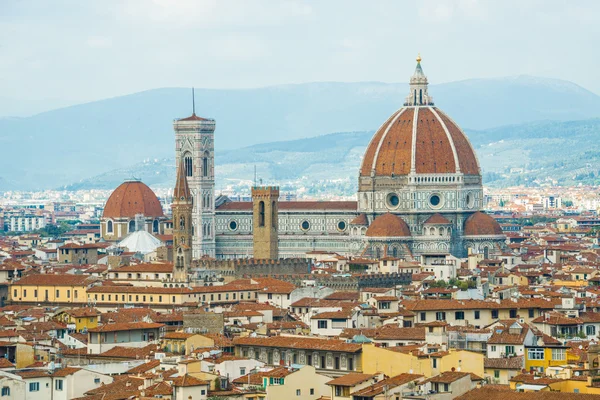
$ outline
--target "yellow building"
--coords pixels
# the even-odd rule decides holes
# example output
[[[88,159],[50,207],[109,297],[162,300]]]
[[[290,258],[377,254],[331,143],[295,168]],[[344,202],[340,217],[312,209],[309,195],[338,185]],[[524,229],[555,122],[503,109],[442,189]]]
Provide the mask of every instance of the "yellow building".
[[[566,365],[570,361],[568,356],[569,354],[567,346],[561,346],[557,340],[557,344],[536,346],[526,346],[525,351],[525,369],[528,371],[536,371],[540,373],[546,373],[548,367]],[[577,361],[578,357],[571,360],[572,361]]]
[[[77,308],[73,309],[63,310],[57,313],[54,318],[57,321],[65,323],[70,331],[83,332],[89,329],[98,327],[100,312],[93,308]]]
[[[42,302],[47,303],[72,304],[86,304],[87,300],[87,289],[97,278],[85,275],[73,275],[65,274],[61,275],[41,274],[29,275],[11,284],[9,292],[9,300],[17,304],[37,304]]]
[[[192,353],[195,349],[204,348],[214,348],[214,340],[210,338],[197,334],[181,332],[167,332],[163,338],[162,345],[166,352],[170,352],[188,355]]]
[[[453,350],[442,352],[427,354],[421,354],[415,355],[409,352],[402,352],[400,348],[383,348],[377,347],[372,344],[364,344],[362,350],[362,372],[369,374],[381,372],[389,376],[395,376],[402,373],[420,374],[428,378],[439,374],[446,371],[451,371],[453,367],[456,371],[470,372],[480,376],[484,376],[484,358],[483,354],[478,353],[465,350]]]

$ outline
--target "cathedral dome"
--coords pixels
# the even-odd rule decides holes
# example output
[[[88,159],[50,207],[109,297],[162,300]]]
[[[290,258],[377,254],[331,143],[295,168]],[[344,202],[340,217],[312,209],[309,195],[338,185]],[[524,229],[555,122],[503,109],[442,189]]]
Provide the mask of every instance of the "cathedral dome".
[[[377,131],[365,151],[360,171],[361,177],[378,176],[393,177],[398,175],[419,174],[450,174],[479,175],[480,171],[475,153],[465,134],[454,121],[434,105],[427,91],[427,79],[423,73],[419,56],[415,72],[410,81],[410,92],[404,107],[392,114]]]
[[[499,235],[504,235],[502,229],[496,220],[492,217],[482,212],[477,211],[473,214],[465,221],[464,230],[464,236]]]
[[[411,236],[410,228],[402,218],[390,213],[386,213],[376,218],[366,231],[366,236],[371,237],[406,237]]]
[[[146,217],[162,217],[164,216],[161,204],[154,192],[146,185],[140,181],[126,181],[113,191],[106,203],[102,218],[135,218],[136,214],[142,214]]]

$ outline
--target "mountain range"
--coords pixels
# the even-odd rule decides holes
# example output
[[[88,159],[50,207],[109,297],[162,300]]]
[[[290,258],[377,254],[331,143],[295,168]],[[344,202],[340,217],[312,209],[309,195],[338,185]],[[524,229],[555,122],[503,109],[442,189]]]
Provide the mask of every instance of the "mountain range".
[[[359,160],[371,134],[390,114],[401,106],[407,91],[407,84],[367,83],[312,83],[239,90],[196,90],[196,110],[199,115],[217,119],[215,138],[218,172],[226,183],[230,179],[251,179],[255,164],[265,179],[277,180],[320,179],[355,175]],[[88,186],[85,182],[94,177],[92,186],[101,185],[103,175],[110,188],[126,174],[152,175],[148,183],[163,184],[171,182],[174,147],[172,119],[191,115],[191,90],[180,88],[163,88],[54,110],[24,118],[0,118],[0,147],[4,150],[0,162],[0,190],[36,190],[68,186],[72,188]],[[492,154],[513,154],[515,150],[502,147],[510,143],[526,146],[548,139],[548,146],[556,145],[565,135],[564,130],[575,126],[573,120],[586,120],[577,125],[578,135],[589,129],[587,140],[597,132],[597,123],[590,119],[600,117],[600,97],[570,82],[525,76],[506,78],[469,80],[429,86],[437,104],[465,129],[476,146],[504,141],[483,151],[478,148],[480,157],[497,157]],[[528,163],[543,163],[540,147],[515,153],[516,161],[526,152]],[[482,158],[483,171],[497,174],[506,170],[497,168],[498,163],[489,164]],[[554,136],[546,138],[544,132],[549,126]],[[577,150],[576,138],[571,137],[568,142]],[[488,175],[498,182],[505,180],[502,176]],[[346,174],[335,173],[337,167]],[[570,156],[563,151],[559,156]],[[513,168],[513,162],[504,167]],[[333,132],[350,132],[329,135]]]

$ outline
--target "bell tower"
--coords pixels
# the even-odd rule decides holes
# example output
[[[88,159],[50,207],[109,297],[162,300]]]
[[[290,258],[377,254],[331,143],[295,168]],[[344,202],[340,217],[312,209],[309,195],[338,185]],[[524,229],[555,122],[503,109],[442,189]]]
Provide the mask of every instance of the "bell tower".
[[[192,235],[192,256],[196,259],[204,256],[215,257],[216,252],[215,235],[215,190],[214,167],[214,142],[215,120],[200,117],[196,115],[194,105],[194,112],[190,117],[174,120],[173,125],[175,134],[176,150],[176,165],[183,163],[184,174],[193,200],[192,219],[191,223]]]
[[[182,160],[177,169],[177,180],[173,195],[172,209],[173,221],[173,253],[174,265],[173,276],[175,281],[186,282],[188,279],[188,274],[192,258],[192,223],[193,199],[186,180],[184,161]]]
[[[253,255],[255,259],[272,259],[274,260],[279,258],[278,247],[278,209],[279,187],[252,187],[253,214]]]

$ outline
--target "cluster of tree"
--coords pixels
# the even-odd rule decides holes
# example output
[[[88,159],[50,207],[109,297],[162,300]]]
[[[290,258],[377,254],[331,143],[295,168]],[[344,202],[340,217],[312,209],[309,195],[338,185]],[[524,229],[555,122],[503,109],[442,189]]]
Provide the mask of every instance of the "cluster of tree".
[[[467,281],[461,281],[456,278],[453,278],[447,281],[441,280],[431,282],[429,286],[433,288],[447,288],[456,287],[465,292],[467,289],[476,288],[476,282],[471,280]]]

